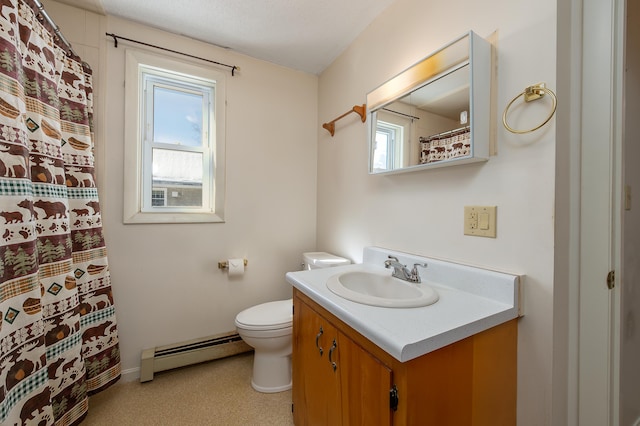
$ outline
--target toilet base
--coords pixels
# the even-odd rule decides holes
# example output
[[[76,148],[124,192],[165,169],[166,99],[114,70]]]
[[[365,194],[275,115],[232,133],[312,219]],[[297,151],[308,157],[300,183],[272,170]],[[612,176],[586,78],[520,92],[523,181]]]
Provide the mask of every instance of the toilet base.
[[[286,391],[291,389],[292,387],[292,383],[290,382],[286,385],[281,386],[277,387],[262,387],[258,385],[252,380],[251,383],[253,389],[259,392],[264,393],[274,393]]]
[[[291,355],[285,355],[279,354],[275,356],[262,354],[258,352],[254,352],[253,370],[251,384],[256,391],[266,393],[273,393],[285,391],[291,389],[292,385],[292,376]]]

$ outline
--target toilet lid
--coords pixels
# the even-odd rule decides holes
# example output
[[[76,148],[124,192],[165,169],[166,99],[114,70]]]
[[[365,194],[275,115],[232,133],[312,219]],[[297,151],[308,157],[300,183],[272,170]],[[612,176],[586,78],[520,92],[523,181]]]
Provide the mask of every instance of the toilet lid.
[[[321,268],[344,265],[352,262],[345,258],[341,257],[325,252],[304,252],[303,255],[304,262],[308,265],[317,268]]]
[[[278,329],[292,326],[292,299],[287,300],[275,301],[261,304],[245,309],[236,316],[236,326],[251,330],[255,330]]]

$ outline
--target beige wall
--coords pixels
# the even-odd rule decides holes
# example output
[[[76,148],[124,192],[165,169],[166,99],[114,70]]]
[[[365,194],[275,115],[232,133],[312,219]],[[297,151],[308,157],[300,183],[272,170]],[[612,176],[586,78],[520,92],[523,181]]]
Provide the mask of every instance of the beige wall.
[[[283,277],[287,271],[299,269],[302,252],[315,249],[316,201],[317,77],[257,60],[212,46],[112,17],[103,17],[50,1],[45,4],[47,10],[76,49],[92,66],[96,74],[98,95],[96,125],[98,182],[121,342],[123,370],[136,376],[142,349],[235,330],[234,317],[240,310],[260,302],[291,297],[291,289]],[[227,72],[226,223],[197,224],[123,225],[123,166],[124,86],[124,52],[130,45],[120,40],[117,50],[104,31],[239,66],[241,70],[234,78]],[[247,258],[249,262],[245,275],[238,279],[230,279],[217,266],[217,261],[237,257]]]
[[[542,81],[556,91],[556,2],[552,0],[533,2],[522,0],[450,0],[446,1],[398,0],[373,23],[360,36],[319,78],[319,121],[327,121],[365,100],[366,93],[416,61],[471,29],[482,36],[495,38],[497,58],[496,110],[492,119],[496,132],[495,147],[498,153],[486,163],[387,176],[371,176],[367,174],[366,126],[353,117],[338,121],[335,137],[318,128],[318,249],[335,252],[359,260],[363,246],[373,245],[502,270],[525,274],[525,317],[521,319],[519,329],[518,425],[550,424],[553,317],[555,120],[533,135],[515,136],[502,128],[501,117],[504,106],[527,86]],[[465,205],[498,205],[497,239],[463,236],[463,209]],[[521,124],[543,118],[549,104],[529,105]]]
[[[98,174],[125,369],[138,368],[140,349],[233,329],[233,315],[243,307],[265,300],[289,296],[290,290],[282,278],[285,271],[298,268],[300,252],[311,249],[327,250],[360,261],[363,246],[377,245],[526,275],[525,312],[519,327],[518,425],[551,424],[554,250],[555,120],[533,135],[514,136],[501,127],[501,113],[507,102],[527,86],[542,81],[556,91],[556,1],[496,0],[450,0],[444,1],[397,0],[318,78],[115,18],[104,18],[49,1],[44,5],[80,53],[85,55],[96,71],[99,83],[97,129]],[[227,224],[191,225],[122,225],[123,87],[124,41],[117,50],[104,35],[105,30],[241,66],[240,76],[227,79]],[[497,53],[493,144],[496,152],[487,163],[388,176],[367,175],[366,126],[353,114],[339,121],[333,138],[319,125],[362,103],[369,90],[470,29],[494,41]],[[462,235],[463,205],[498,205],[498,239],[488,239]],[[230,280],[215,267],[219,259],[246,256],[249,260],[248,271],[241,280]],[[522,126],[545,115],[547,105],[529,105]]]

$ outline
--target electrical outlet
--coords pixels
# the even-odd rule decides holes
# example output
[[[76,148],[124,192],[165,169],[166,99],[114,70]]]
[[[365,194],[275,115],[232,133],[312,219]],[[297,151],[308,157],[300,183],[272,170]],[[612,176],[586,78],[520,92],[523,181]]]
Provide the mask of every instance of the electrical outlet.
[[[469,214],[469,224],[468,222],[469,228],[474,230],[478,228],[478,213],[475,211],[471,211]]]
[[[496,238],[496,220],[497,206],[464,206],[464,235],[489,237]]]

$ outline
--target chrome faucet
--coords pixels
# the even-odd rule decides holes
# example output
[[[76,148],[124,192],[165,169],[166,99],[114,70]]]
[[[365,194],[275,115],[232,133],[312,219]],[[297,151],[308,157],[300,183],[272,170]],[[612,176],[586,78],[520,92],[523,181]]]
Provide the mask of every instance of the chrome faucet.
[[[408,269],[406,265],[401,264],[396,257],[389,255],[387,260],[384,262],[385,268],[389,269],[389,268],[393,267],[394,269],[392,276],[409,282],[416,283],[421,283],[421,278],[417,268],[420,267],[427,268],[427,263],[415,263],[411,270]]]

